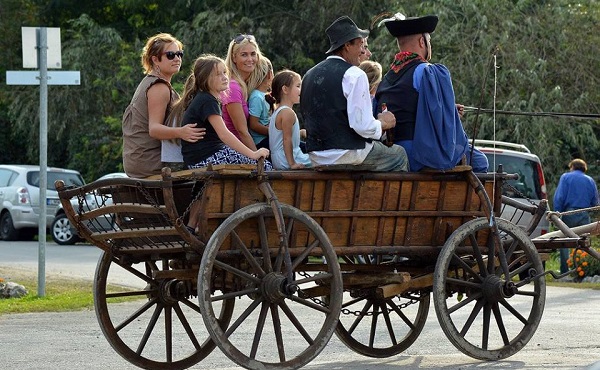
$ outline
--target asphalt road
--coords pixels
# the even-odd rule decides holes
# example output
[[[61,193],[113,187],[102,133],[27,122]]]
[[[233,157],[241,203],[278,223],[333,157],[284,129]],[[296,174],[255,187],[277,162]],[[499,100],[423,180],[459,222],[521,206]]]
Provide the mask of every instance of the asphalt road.
[[[373,359],[356,354],[334,336],[320,355],[304,369],[394,370],[405,369],[471,370],[488,369],[523,369],[530,370],[573,369],[600,370],[600,290],[548,287],[546,306],[540,325],[531,341],[519,352],[506,360],[491,362],[478,361],[462,354],[446,338],[439,325],[432,305],[427,322],[420,336],[412,346],[399,355],[382,359]],[[139,369],[118,355],[103,336],[93,310],[75,312],[55,313],[17,314],[0,316],[0,368],[13,370],[46,369],[81,369],[92,370]],[[46,254],[46,271],[48,275],[56,273],[60,275],[92,278],[99,252],[93,247],[82,245],[71,247],[62,247],[48,242]],[[0,267],[37,269],[37,243],[9,243],[0,241]],[[206,358],[191,368],[222,370],[239,368],[216,349]],[[121,309],[128,310],[127,303]]]

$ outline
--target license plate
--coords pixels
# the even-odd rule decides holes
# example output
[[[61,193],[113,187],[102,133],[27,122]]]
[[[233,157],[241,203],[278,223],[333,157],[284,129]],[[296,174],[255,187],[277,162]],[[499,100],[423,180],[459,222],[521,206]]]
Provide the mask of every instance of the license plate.
[[[46,203],[48,204],[46,205],[54,206],[58,206],[60,204],[60,200],[58,199],[52,199],[48,198]]]

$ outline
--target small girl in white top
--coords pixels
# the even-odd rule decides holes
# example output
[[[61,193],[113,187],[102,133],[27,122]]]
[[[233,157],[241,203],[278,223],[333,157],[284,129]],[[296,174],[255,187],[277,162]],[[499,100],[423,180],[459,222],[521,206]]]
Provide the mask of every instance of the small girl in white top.
[[[300,100],[301,77],[298,73],[288,70],[281,70],[275,75],[272,84],[272,90],[271,95],[275,99],[277,106],[271,117],[269,127],[269,143],[271,154],[271,161],[275,169],[282,170],[295,169],[299,169],[312,166],[308,154],[302,152],[300,148],[300,136],[306,137],[306,132],[304,129],[300,130],[298,119],[292,108],[294,104],[298,104]]]

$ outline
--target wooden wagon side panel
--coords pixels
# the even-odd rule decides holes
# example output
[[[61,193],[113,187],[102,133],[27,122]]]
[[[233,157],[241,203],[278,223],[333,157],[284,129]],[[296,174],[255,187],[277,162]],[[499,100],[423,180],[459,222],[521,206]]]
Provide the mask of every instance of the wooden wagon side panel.
[[[368,248],[405,246],[410,247],[428,246],[441,247],[452,232],[465,222],[484,215],[479,197],[466,179],[460,176],[436,173],[432,175],[406,176],[367,179],[350,175],[328,178],[319,177],[300,179],[281,177],[269,180],[274,192],[281,203],[293,205],[308,214],[323,227],[335,248],[357,247]],[[210,235],[227,216],[247,205],[265,201],[255,182],[233,177],[214,178],[207,194],[210,198],[206,214],[206,235]],[[254,240],[257,232],[252,226],[243,231],[243,240]],[[492,194],[493,182],[487,182],[485,186],[487,193]],[[297,236],[299,246],[305,245],[302,236]]]

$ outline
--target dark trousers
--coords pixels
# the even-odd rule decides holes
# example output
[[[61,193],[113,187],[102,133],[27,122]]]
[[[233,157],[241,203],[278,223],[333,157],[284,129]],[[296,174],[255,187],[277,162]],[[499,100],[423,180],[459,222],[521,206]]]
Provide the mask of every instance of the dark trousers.
[[[562,216],[562,220],[567,226],[572,227],[584,225],[591,223],[588,212],[581,212]],[[568,248],[560,248],[560,273],[562,274],[568,271],[567,260],[569,259],[570,249]]]

